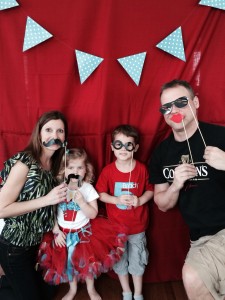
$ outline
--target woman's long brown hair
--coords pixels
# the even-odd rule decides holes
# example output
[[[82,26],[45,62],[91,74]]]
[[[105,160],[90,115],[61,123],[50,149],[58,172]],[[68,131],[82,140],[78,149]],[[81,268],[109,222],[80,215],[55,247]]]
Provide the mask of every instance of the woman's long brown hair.
[[[48,122],[52,120],[60,120],[62,121],[64,125],[65,135],[65,141],[67,141],[68,135],[68,124],[66,119],[64,115],[59,111],[49,111],[40,116],[33,130],[29,141],[27,146],[25,147],[24,151],[28,152],[33,156],[36,161],[40,163],[40,158],[42,151],[42,144],[40,136],[40,133],[43,126]],[[57,175],[59,171],[60,165],[64,152],[64,148],[59,148],[61,149],[56,150],[51,159],[51,170],[53,174],[53,176],[57,176]]]

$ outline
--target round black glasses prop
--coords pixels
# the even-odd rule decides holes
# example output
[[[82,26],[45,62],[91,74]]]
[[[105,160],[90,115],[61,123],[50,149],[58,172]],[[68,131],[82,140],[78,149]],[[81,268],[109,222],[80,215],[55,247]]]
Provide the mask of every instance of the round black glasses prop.
[[[115,140],[112,144],[113,148],[117,150],[119,150],[123,147],[125,147],[126,150],[130,152],[134,150],[135,149],[135,145],[131,142],[128,142],[124,144],[119,140]]]

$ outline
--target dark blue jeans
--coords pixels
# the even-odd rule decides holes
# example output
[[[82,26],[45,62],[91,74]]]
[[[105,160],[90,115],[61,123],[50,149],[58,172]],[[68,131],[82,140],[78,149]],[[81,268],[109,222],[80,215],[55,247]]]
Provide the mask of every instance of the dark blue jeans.
[[[6,300],[15,300],[17,299],[16,296],[13,291],[6,277],[7,276],[1,276],[0,279],[0,295],[1,299]]]
[[[6,278],[5,278],[8,285],[8,290],[10,286],[12,291],[12,298],[8,298],[14,300],[13,294],[16,295],[16,300],[48,300],[53,299],[54,295],[55,288],[46,284],[43,280],[40,272],[37,272],[35,269],[36,260],[37,256],[38,246],[26,247],[18,247],[11,244],[0,236],[0,263],[5,273]],[[3,296],[5,292],[4,284],[0,289],[0,299],[5,299]]]

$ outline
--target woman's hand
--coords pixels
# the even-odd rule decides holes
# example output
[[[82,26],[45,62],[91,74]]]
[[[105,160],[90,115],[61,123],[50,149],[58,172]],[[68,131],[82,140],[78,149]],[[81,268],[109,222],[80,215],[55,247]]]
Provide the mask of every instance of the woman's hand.
[[[67,185],[64,183],[62,183],[51,190],[45,197],[45,199],[48,203],[48,205],[54,205],[64,201],[66,199],[67,191]]]
[[[4,271],[1,266],[0,264],[0,277],[4,275],[5,275]]]

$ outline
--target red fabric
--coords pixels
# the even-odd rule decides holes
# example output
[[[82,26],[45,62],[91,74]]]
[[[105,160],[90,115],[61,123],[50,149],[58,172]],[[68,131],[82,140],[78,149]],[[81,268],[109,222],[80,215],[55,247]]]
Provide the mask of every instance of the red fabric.
[[[141,143],[136,158],[146,163],[156,144],[167,135],[169,130],[158,111],[160,86],[165,82],[177,78],[188,80],[194,87],[200,98],[199,116],[201,120],[225,125],[224,103],[225,87],[225,70],[223,66],[225,59],[224,43],[225,11],[200,5],[197,0],[182,1],[178,0],[165,1],[131,0],[69,0],[65,1],[55,0],[19,0],[20,6],[0,12],[0,164],[10,156],[25,146],[38,116],[45,111],[52,109],[58,109],[64,112],[68,119],[70,127],[69,146],[83,146],[92,157],[98,175],[103,166],[109,163],[113,157],[110,147],[110,133],[114,127],[122,123],[129,123],[137,127],[141,134]],[[181,278],[181,269],[188,246],[188,236],[186,227],[176,209],[166,213],[161,213],[152,202],[150,224],[148,232],[151,257],[145,276],[146,281],[174,280]],[[27,15],[33,19],[51,33],[54,37],[23,53],[22,49]],[[132,81],[116,60],[122,57],[139,53],[147,50],[147,54],[139,87]],[[89,78],[81,86],[74,51],[76,49],[101,57],[105,59]],[[180,26],[182,30],[187,61],[185,62],[157,48],[156,45]]]

